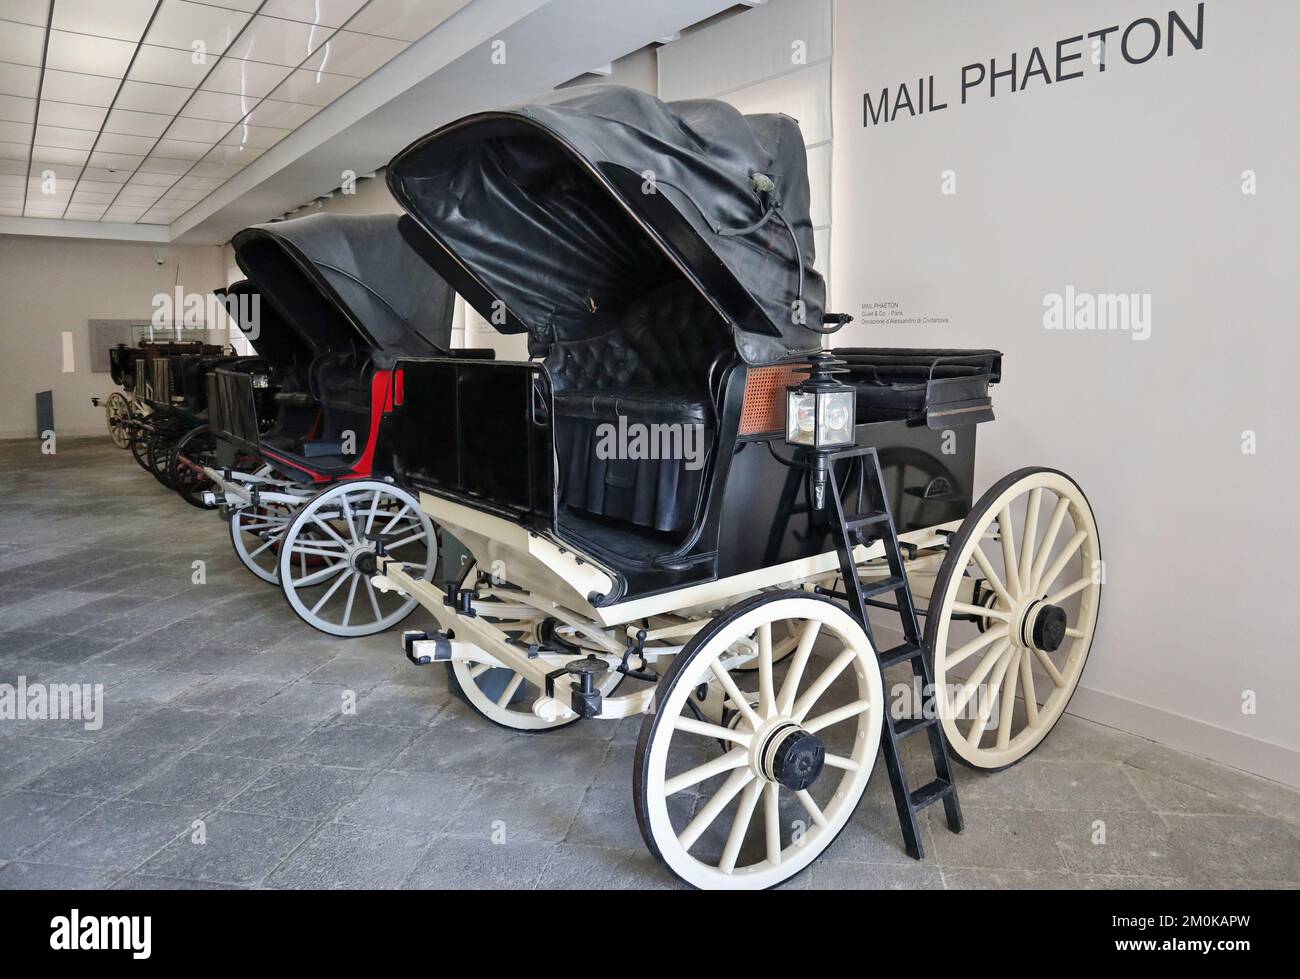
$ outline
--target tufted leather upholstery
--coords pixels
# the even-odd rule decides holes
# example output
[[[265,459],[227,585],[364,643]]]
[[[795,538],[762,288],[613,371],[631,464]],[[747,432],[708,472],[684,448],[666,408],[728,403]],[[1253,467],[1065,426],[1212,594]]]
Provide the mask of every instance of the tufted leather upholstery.
[[[709,368],[718,353],[730,345],[725,326],[689,282],[678,281],[652,291],[624,310],[609,331],[589,339],[558,341],[546,361],[557,395],[635,389],[662,394],[691,394],[703,399],[706,394]]]

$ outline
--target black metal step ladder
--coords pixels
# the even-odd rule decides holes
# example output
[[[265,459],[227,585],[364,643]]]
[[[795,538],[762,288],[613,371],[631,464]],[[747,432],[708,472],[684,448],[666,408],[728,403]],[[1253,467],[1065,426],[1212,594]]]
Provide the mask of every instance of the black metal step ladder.
[[[843,593],[835,593],[861,623],[877,654],[881,669],[910,661],[913,676],[921,680],[923,696],[921,715],[896,721],[887,707],[883,728],[883,748],[907,853],[916,860],[924,856],[917,814],[935,802],[942,801],[950,831],[961,832],[963,821],[946,745],[936,712],[931,665],[926,657],[900,547],[875,447],[856,446],[828,454],[828,506],[824,508],[839,557]],[[900,741],[923,730],[927,733],[936,778],[915,789],[910,788],[900,748]],[[905,642],[882,651],[875,641],[867,611],[868,607],[884,608],[897,612]],[[884,579],[862,580],[853,556],[854,546],[876,539],[882,543],[889,573]],[[846,512],[844,490],[851,487],[856,471],[856,512]],[[841,484],[842,462],[850,462],[847,479]],[[893,604],[876,599],[882,595],[894,595]]]

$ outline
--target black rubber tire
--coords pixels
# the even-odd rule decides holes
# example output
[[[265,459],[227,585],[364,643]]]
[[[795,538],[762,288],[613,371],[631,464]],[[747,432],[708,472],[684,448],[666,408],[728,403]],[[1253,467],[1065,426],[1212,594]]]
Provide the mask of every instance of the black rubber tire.
[[[995,483],[979,498],[955,535],[949,539],[947,554],[935,580],[932,596],[942,595],[946,593],[953,575],[964,573],[964,568],[956,568],[957,556],[965,548],[982,514],[1013,484],[1035,473],[1051,473],[1064,477],[1076,487],[1091,511],[1091,503],[1077,482],[1066,473],[1049,467],[1031,466],[1011,472]],[[997,768],[984,768],[973,765],[951,750],[947,751],[950,759],[971,770],[992,774],[1012,768],[1032,755],[1050,736],[1049,732],[1019,760]],[[938,628],[938,616],[927,616],[923,639],[926,656],[933,671],[935,642]],[[1064,716],[1078,688],[1077,683],[1060,715]],[[1091,651],[1090,643],[1080,670],[1081,675]],[[1098,527],[1098,560],[1101,554],[1100,531]],[[1097,614],[1100,619],[1101,596],[1099,592]]]

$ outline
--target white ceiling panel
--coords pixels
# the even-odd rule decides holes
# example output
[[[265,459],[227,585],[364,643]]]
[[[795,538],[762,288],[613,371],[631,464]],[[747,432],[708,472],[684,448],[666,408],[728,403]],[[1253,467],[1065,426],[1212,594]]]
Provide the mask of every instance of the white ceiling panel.
[[[155,151],[159,156],[175,160],[189,160],[196,161],[202,158],[211,146],[211,143],[192,142],[169,138],[165,138],[159,141]]]
[[[115,106],[123,109],[173,115],[179,111],[190,95],[190,89],[127,80],[123,85]]]
[[[44,124],[97,131],[101,128],[108,110],[104,106],[82,105],[42,100],[39,121]]]
[[[20,23],[44,27],[48,21],[48,14],[49,0],[4,0],[3,7],[3,15],[6,19]]]
[[[320,106],[326,106],[357,84],[361,79],[351,76],[318,71],[296,70],[279,85],[272,94],[278,100],[305,103]]]
[[[51,31],[46,64],[49,69],[98,75],[120,79],[126,71],[137,46],[132,42],[57,31]]]
[[[160,113],[144,112],[114,108],[108,115],[104,128],[106,132],[157,138],[161,136],[170,123],[172,116]]]
[[[331,27],[340,27],[365,4],[366,0],[268,0],[260,12],[266,15],[278,17]]]
[[[233,57],[295,67],[307,58],[329,38],[331,31],[299,22],[261,16],[257,16],[235,43],[227,51]]]
[[[34,141],[41,145],[89,150],[95,142],[96,132],[90,131],[37,124]]]
[[[82,166],[56,162],[44,163],[38,168],[34,167],[28,184],[34,192],[40,192],[47,177],[52,174],[55,179],[54,192],[71,192],[72,187],[81,171]]]
[[[145,43],[140,48],[128,77],[134,80],[192,88],[200,84],[212,66],[211,64],[195,64],[192,60],[190,51],[154,46]]]
[[[13,142],[0,139],[0,160],[18,160],[23,162],[23,172],[26,173],[26,162],[29,158],[31,149],[30,138],[20,142]]]
[[[257,104],[258,99],[223,93],[198,90],[182,111],[183,116],[194,118],[227,122],[227,127],[241,119]]]
[[[91,206],[70,206],[62,217],[66,220],[74,220],[95,221],[100,219],[104,213],[104,208],[101,206]]]
[[[372,0],[365,9],[347,25],[349,30],[411,41],[417,40],[442,23],[449,17],[467,4],[470,0]]]
[[[252,125],[240,124],[221,143],[228,146],[244,146],[264,150],[273,146],[288,134],[287,130],[269,128]]]
[[[45,34],[44,28],[24,24],[5,22],[0,33],[0,60],[22,65],[41,66]]]
[[[196,177],[191,175],[182,178],[176,182],[175,187],[181,189],[194,189],[210,191],[221,185],[223,181],[213,178]]]
[[[303,69],[320,70],[357,77],[366,77],[385,64],[407,47],[409,42],[388,38],[340,31],[326,43],[324,47],[303,64]]]
[[[140,39],[156,5],[156,0],[56,0],[52,25],[54,29],[136,42]]]
[[[291,69],[286,66],[222,57],[202,86],[201,90],[260,98],[266,95],[285,78]]]
[[[0,141],[23,144],[31,144],[34,128],[33,123],[27,123],[8,121],[1,121],[0,126]]]
[[[73,205],[82,204],[92,205],[97,204],[107,205],[113,201],[116,196],[116,192],[109,193],[88,191],[78,187],[72,198]]]
[[[88,191],[115,194],[119,189],[125,178],[125,174],[110,174],[106,171],[87,168],[77,186],[77,191],[88,190]],[[106,177],[111,176],[117,178],[115,181],[103,179],[91,179],[95,177]]]
[[[138,155],[118,154],[96,151],[91,156],[88,162],[89,167],[100,168],[110,171],[125,172],[125,176],[129,176],[138,166],[144,157]]]
[[[237,165],[208,162],[205,157],[205,161],[197,163],[189,172],[191,176],[219,178],[223,182],[238,173],[244,167]]]
[[[32,158],[34,171],[38,166],[51,165],[57,165],[70,166],[75,168],[71,178],[75,179],[80,167],[85,164],[89,155],[89,149],[71,149],[59,147],[54,147],[37,144],[32,147]]]
[[[36,110],[36,101],[32,99],[0,94],[0,121],[31,124],[35,122]]]
[[[148,154],[156,141],[156,137],[104,132],[100,135],[95,149],[107,152],[140,155]]]
[[[106,107],[111,105],[120,83],[118,79],[93,75],[50,70],[45,72],[41,95],[42,99],[78,104]]]
[[[0,62],[0,93],[17,96],[35,98],[40,82],[40,69],[34,66]]]
[[[235,39],[250,18],[249,13],[180,0],[163,0],[162,6],[145,38],[146,43],[193,52],[197,43],[202,42],[207,59],[214,59],[222,54]]]
[[[265,151],[256,147],[241,145],[219,145],[211,150],[205,158],[205,162],[209,162],[243,166],[248,165]]]
[[[231,124],[227,122],[183,117],[179,117],[169,127],[166,134],[168,138],[206,143],[205,149],[230,132]]]
[[[159,154],[152,154],[141,164],[140,171],[176,176],[186,173],[194,163],[192,159],[176,159],[165,157]]]
[[[165,188],[173,185],[179,179],[176,175],[160,174],[141,171],[133,175],[127,183],[132,186],[145,186],[153,188]]]
[[[267,99],[259,104],[247,117],[249,123],[260,126],[291,130],[296,129],[320,110],[319,106],[300,103],[285,102],[272,99]]]

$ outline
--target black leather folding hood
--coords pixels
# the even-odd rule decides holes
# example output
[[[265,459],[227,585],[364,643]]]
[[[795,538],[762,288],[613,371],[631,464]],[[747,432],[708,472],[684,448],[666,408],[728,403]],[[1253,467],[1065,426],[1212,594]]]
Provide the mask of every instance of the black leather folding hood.
[[[608,314],[655,288],[685,277],[731,326],[739,353],[750,364],[772,363],[819,349],[820,338],[795,320],[820,326],[826,292],[822,277],[812,267],[814,252],[805,148],[797,123],[784,115],[745,115],[716,99],[665,103],[635,89],[605,85],[580,93],[563,92],[547,101],[469,116],[420,139],[393,158],[386,178],[395,197],[439,247],[421,250],[463,297],[502,332],[524,332],[565,340],[585,338],[608,328]]]
[[[413,249],[398,231],[399,215],[347,215],[317,214],[243,229],[232,238],[238,265],[265,300],[319,351],[370,349],[377,364],[389,367],[397,358],[435,356],[449,350],[454,297],[451,287]]]
[[[316,349],[308,338],[292,327],[258,291],[247,279],[235,282],[227,288],[214,290],[214,294],[221,300],[232,320],[245,336],[258,355],[271,366],[287,367],[297,363],[309,363],[313,357],[325,351]]]

